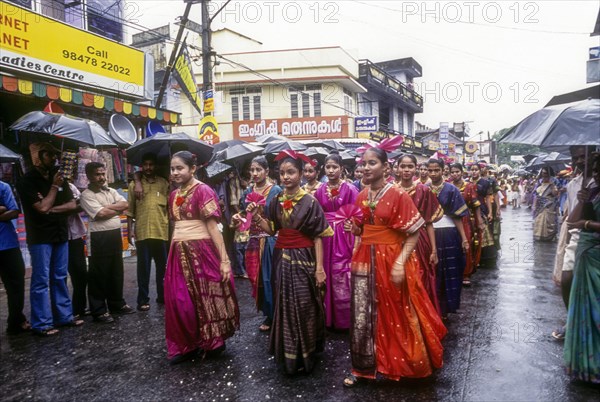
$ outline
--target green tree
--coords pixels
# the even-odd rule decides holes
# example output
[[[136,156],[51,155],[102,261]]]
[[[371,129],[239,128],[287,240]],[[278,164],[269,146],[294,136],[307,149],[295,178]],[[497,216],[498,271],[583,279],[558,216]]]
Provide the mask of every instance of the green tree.
[[[497,148],[498,164],[508,164],[513,167],[519,167],[519,163],[511,161],[511,156],[516,155],[536,154],[541,152],[539,147],[530,145],[513,143],[499,142],[497,141],[511,128],[506,128],[498,131],[491,137],[497,144]]]

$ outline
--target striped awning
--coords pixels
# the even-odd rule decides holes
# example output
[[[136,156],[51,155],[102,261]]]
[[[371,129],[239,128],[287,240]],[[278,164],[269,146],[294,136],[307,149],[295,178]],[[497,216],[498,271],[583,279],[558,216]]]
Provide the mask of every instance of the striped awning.
[[[90,93],[77,89],[37,82],[26,79],[10,76],[0,74],[0,91],[10,92],[69,103],[126,115],[137,116],[159,121],[163,124],[171,125],[180,123],[180,114],[176,112],[156,108],[146,105],[142,105],[108,96]]]

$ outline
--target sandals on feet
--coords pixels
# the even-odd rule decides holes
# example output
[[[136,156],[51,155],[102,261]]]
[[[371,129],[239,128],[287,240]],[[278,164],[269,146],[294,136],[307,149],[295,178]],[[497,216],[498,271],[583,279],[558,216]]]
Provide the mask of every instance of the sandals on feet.
[[[566,329],[565,327],[561,327],[561,328],[554,330],[551,335],[554,338],[557,340],[564,340],[566,335]]]
[[[462,285],[466,287],[470,287],[471,285],[471,281],[468,279],[463,279],[462,284]]]
[[[78,327],[83,325],[84,324],[84,320],[80,319],[75,319],[75,318],[71,321],[67,322],[63,324],[57,325],[59,327]]]
[[[150,310],[150,305],[148,304],[141,304],[143,305],[138,305],[137,308],[138,311],[146,311]]]
[[[344,387],[350,388],[356,386],[358,383],[359,382],[359,378],[352,374],[350,374],[346,376],[343,382]]]
[[[37,336],[44,337],[50,337],[55,335],[59,333],[59,330],[54,328],[47,328],[49,329],[41,330],[33,330],[33,332],[32,333]]]
[[[31,331],[31,324],[26,320],[20,324],[20,325],[12,327],[10,325],[7,329],[7,333],[12,335],[19,334],[25,332]]]

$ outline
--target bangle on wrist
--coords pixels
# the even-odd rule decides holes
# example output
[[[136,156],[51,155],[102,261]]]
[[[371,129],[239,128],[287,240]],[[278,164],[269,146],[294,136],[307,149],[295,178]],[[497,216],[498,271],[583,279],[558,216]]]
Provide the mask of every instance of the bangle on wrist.
[[[56,189],[59,190],[60,188],[61,187],[55,184],[52,184],[51,187]]]
[[[588,227],[590,223],[590,220],[586,220],[584,224],[584,230],[588,230]]]

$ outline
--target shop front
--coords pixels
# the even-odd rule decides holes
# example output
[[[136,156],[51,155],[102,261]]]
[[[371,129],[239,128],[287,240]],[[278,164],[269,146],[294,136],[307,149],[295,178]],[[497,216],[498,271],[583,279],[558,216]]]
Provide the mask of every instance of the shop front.
[[[125,188],[130,170],[125,157],[124,148],[130,143],[146,136],[149,127],[159,125],[165,127],[180,123],[180,114],[150,106],[154,88],[154,62],[152,58],[139,50],[4,1],[0,1],[0,144],[24,156],[24,163],[1,163],[0,179],[14,185],[20,171],[28,165],[28,143],[35,141],[48,141],[75,159],[71,178],[74,184],[81,189],[87,186],[84,170],[85,163],[92,161],[104,162],[109,172],[109,184],[116,188]],[[120,146],[95,150],[88,145],[66,140],[58,135],[32,133],[8,129],[20,118],[33,111],[44,111],[58,113],[91,120],[99,124]],[[119,132],[111,129],[111,122],[116,114],[122,122],[126,118],[130,129],[127,142],[118,137]],[[26,237],[21,216],[18,222],[19,237],[24,247]],[[26,248],[22,247],[24,256],[27,260]]]

